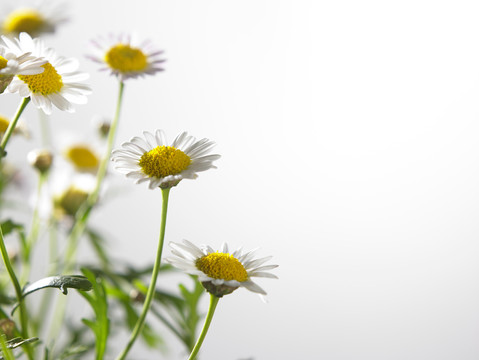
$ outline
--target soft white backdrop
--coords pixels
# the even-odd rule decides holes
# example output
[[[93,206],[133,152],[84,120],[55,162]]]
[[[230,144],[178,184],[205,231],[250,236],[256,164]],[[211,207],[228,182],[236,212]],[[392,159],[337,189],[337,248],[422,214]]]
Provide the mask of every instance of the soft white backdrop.
[[[255,0],[154,1],[84,0],[69,3],[71,21],[46,40],[62,54],[80,58],[94,91],[87,106],[78,106],[74,115],[55,112],[52,118],[54,128],[84,129],[94,114],[112,116],[118,84],[84,57],[90,39],[105,33],[135,32],[165,50],[166,71],[152,78],[127,82],[117,144],[146,130],[165,129],[171,138],[184,129],[197,137],[207,137],[217,142],[218,169],[201,174],[196,181],[184,181],[172,191],[166,241],[186,240],[218,246],[225,240],[233,247],[261,248],[259,255],[273,255],[280,279],[259,281],[268,292],[268,305],[243,289],[221,300],[203,347],[202,358],[228,360],[316,359],[335,360],[476,360],[479,356],[479,122],[479,4],[475,1],[373,1]],[[141,263],[152,261],[159,229],[161,193],[136,185],[113,173],[119,194],[109,198],[91,220],[111,235],[109,247],[113,256]],[[7,94],[1,100],[2,110],[13,114],[19,98]],[[166,359],[185,359],[173,341]],[[36,113],[30,108],[24,117],[35,123]],[[15,146],[27,149],[33,143],[16,140]],[[140,354],[141,345],[132,353]]]

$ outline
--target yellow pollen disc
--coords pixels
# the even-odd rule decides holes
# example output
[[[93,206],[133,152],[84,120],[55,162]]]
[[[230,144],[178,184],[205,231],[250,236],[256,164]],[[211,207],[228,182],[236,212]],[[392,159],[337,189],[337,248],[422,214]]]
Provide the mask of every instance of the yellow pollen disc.
[[[2,69],[6,67],[7,65],[8,60],[1,56],[0,57],[0,69]]]
[[[142,71],[146,69],[148,65],[147,57],[140,49],[132,47],[129,45],[119,44],[114,46],[106,53],[105,58],[106,63],[113,69],[118,71],[122,73],[138,71]]]
[[[162,178],[170,175],[174,175],[180,173],[187,168],[191,163],[191,158],[182,151],[171,146],[157,146],[157,147],[143,154],[140,159],[139,164],[144,174],[148,175],[150,177]]]
[[[10,33],[16,33],[25,32],[30,34],[30,35],[38,33],[45,24],[45,19],[37,11],[32,9],[25,8],[23,9],[18,9],[9,14],[5,21],[3,25],[5,32]]]
[[[0,115],[0,133],[5,133],[7,129],[9,124],[9,120],[6,118]]]
[[[230,254],[217,252],[215,253],[211,253],[196,260],[196,267],[208,276],[215,279],[232,280],[243,282],[248,279],[248,274],[241,262]]]
[[[76,145],[71,147],[66,150],[65,155],[73,164],[75,166],[80,169],[89,169],[98,167],[99,163],[98,157],[87,147],[83,145]]]
[[[35,75],[18,75],[18,77],[27,84],[29,88],[32,93],[39,93],[43,95],[47,95],[58,92],[62,89],[63,85],[62,77],[57,72],[55,68],[48,62],[41,66],[45,69],[42,73]]]

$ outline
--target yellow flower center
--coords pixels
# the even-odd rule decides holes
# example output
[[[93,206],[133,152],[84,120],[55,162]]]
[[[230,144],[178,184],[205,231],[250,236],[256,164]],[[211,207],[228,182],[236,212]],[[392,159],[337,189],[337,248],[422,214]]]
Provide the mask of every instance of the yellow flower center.
[[[157,146],[157,147],[143,154],[140,159],[139,164],[143,172],[150,177],[162,178],[170,175],[174,175],[179,173],[186,169],[191,163],[191,158],[182,151],[171,146]]]
[[[45,24],[45,19],[36,10],[27,8],[22,8],[14,11],[8,15],[3,25],[5,33],[15,33],[26,32],[32,35],[38,33]]]
[[[80,169],[89,169],[98,167],[99,161],[98,157],[86,146],[82,145],[74,145],[66,150],[65,155],[73,164],[76,167]]]
[[[4,69],[7,65],[8,60],[1,56],[0,57],[0,69]]]
[[[0,115],[0,133],[5,133],[9,125],[9,120],[6,118]]]
[[[246,270],[239,260],[238,260],[230,254],[217,252],[215,253],[211,253],[196,260],[196,267],[211,278],[227,280],[235,280],[240,282],[244,282],[249,278]]]
[[[47,95],[58,92],[62,89],[63,85],[62,77],[58,73],[54,67],[48,62],[41,66],[45,69],[42,73],[35,75],[18,75],[19,78],[27,84],[29,88],[32,93],[39,93],[43,95]]]
[[[122,73],[138,71],[144,71],[148,65],[147,57],[140,49],[132,47],[129,45],[119,44],[114,46],[106,53],[105,58],[106,63],[113,69],[117,70]]]

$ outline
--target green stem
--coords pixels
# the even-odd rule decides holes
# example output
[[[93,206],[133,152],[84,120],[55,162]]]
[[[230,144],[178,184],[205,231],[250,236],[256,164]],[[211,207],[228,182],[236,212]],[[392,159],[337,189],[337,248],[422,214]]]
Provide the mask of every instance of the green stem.
[[[5,149],[10,137],[12,134],[21,115],[26,107],[30,101],[30,97],[27,97],[22,100],[17,110],[13,120],[10,122],[4,135],[0,143],[0,158],[6,155]]]
[[[3,232],[0,225],[0,250],[3,261],[6,269],[9,275],[11,281],[14,287],[17,300],[19,304],[20,319],[21,329],[20,333],[24,339],[28,339],[28,320],[25,305],[23,301],[22,290],[11,263],[8,254],[5,244],[4,239]],[[33,359],[33,354],[29,345],[26,345],[26,352],[29,358],[29,359]]]
[[[40,228],[40,224],[39,207],[41,203],[40,199],[42,190],[44,184],[47,179],[47,173],[40,173],[37,188],[37,198],[32,218],[32,222],[30,231],[27,237],[23,257],[23,261],[25,266],[21,278],[23,284],[28,280],[31,264],[30,258],[33,250],[34,245],[37,240]]]
[[[160,230],[159,240],[156,257],[152,273],[151,281],[148,289],[142,311],[139,317],[128,342],[125,348],[116,359],[121,360],[125,358],[136,340],[142,329],[153,298],[155,294],[157,279],[161,263],[161,258],[164,240],[166,224],[168,201],[170,188],[162,189],[162,212]]]
[[[121,107],[124,89],[124,83],[120,81],[117,103],[115,113],[108,135],[106,152],[101,161],[98,169],[95,188],[89,196],[85,203],[78,212],[75,223],[71,231],[69,238],[68,247],[66,253],[66,263],[65,267],[67,271],[72,271],[73,263],[80,236],[84,233],[88,219],[92,209],[95,205],[97,203],[103,180],[106,174],[112,150],[120,116]]]
[[[208,330],[214,314],[217,305],[220,298],[212,294],[210,294],[210,303],[208,311],[203,328],[193,349],[188,359],[189,360],[194,360],[196,357],[201,347]]]

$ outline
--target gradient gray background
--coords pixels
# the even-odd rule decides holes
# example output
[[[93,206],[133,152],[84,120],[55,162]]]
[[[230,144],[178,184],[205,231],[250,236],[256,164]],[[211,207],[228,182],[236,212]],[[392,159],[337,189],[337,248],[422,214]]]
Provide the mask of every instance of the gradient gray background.
[[[84,1],[69,2],[72,20],[46,41],[61,54],[80,58],[82,70],[92,73],[89,82],[94,90],[87,106],[78,106],[74,116],[55,111],[51,119],[55,129],[83,129],[94,114],[113,116],[117,82],[84,58],[89,40],[100,34],[134,31],[166,51],[166,71],[156,76],[127,82],[117,145],[146,130],[164,129],[171,139],[182,130],[214,140],[222,157],[217,163],[218,169],[202,173],[196,181],[184,181],[171,191],[166,241],[188,240],[217,247],[225,240],[233,247],[260,248],[259,255],[273,255],[279,279],[258,281],[268,292],[268,305],[243,288],[221,300],[202,350],[202,359],[238,360],[307,359],[342,360],[477,360],[479,356],[479,190],[479,4],[475,1],[294,1],[290,0],[196,1]],[[113,256],[143,264],[152,261],[158,237],[161,202],[161,191],[151,191],[111,172],[116,195],[108,197],[91,221],[111,236],[109,248]],[[19,100],[15,94],[2,96],[2,109],[13,114]],[[173,340],[167,359],[185,359],[179,345]],[[34,129],[36,113],[31,107],[24,116]],[[17,139],[11,146],[26,149],[34,145]],[[132,353],[140,354],[140,345]]]

